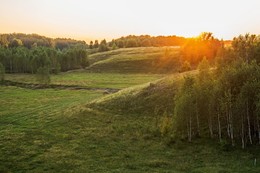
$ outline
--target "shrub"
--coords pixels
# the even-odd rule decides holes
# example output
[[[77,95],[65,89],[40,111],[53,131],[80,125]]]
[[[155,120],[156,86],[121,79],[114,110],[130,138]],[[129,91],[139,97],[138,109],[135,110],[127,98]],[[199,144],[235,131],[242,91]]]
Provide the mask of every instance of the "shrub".
[[[162,117],[159,125],[160,131],[162,136],[164,136],[168,135],[172,128],[172,117],[170,117],[166,112],[162,115],[164,116]]]
[[[41,84],[48,85],[50,82],[51,81],[50,78],[49,68],[47,67],[39,67],[36,74],[36,78],[37,82],[39,82]]]

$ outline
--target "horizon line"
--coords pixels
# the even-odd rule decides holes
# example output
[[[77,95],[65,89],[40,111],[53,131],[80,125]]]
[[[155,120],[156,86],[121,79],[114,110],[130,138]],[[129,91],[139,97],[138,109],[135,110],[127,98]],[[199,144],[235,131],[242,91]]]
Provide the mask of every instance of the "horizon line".
[[[167,37],[171,36],[182,37],[187,39],[188,38],[195,38],[199,36],[200,35],[192,36],[187,36],[172,34],[168,35],[158,34],[159,35],[151,34],[128,34],[124,35],[114,38],[107,37],[107,38],[102,37],[96,38],[89,37],[85,36],[70,36],[66,34],[65,34],[62,36],[57,35],[57,36],[52,35],[48,34],[34,33],[35,32],[30,33],[20,32],[0,32],[0,35],[5,34],[18,34],[33,35],[37,35],[42,36],[53,39],[71,39],[79,41],[85,41],[86,43],[92,41],[98,40],[99,41],[104,40],[104,39],[109,42],[113,40],[114,39],[118,39],[123,37],[132,36],[143,36],[158,37],[162,36],[163,37]],[[237,36],[233,37],[232,39],[228,39],[220,38],[216,37],[213,32],[208,32],[213,34],[214,38],[225,41],[231,41]],[[248,32],[245,34],[256,35],[256,36],[260,35],[260,34],[256,34]],[[200,33],[207,32],[209,31],[202,31],[204,32],[200,32]],[[239,34],[238,36],[244,34]]]

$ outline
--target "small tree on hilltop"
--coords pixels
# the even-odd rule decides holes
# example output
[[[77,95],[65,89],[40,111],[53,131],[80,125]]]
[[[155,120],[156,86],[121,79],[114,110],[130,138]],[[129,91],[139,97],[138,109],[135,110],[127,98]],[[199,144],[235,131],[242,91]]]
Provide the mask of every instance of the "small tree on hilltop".
[[[93,49],[93,41],[90,41],[89,48],[92,49]]]
[[[50,82],[51,81],[50,78],[49,68],[47,67],[40,67],[37,69],[36,78],[37,82],[39,82],[41,84],[48,85]]]
[[[98,48],[99,47],[99,43],[98,40],[95,40],[93,47],[94,48]]]
[[[99,45],[99,47],[98,51],[100,52],[107,51],[109,50],[105,39],[104,40],[103,39]]]

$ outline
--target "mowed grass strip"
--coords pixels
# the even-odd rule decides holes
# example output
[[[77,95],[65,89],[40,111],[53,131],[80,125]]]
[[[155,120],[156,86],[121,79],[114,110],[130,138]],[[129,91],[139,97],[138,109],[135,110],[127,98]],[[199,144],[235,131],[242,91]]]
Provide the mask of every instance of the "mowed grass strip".
[[[86,103],[89,101],[102,95],[102,92],[95,91],[75,90],[55,90],[51,89],[41,90],[33,90],[14,87],[4,87],[0,86],[0,98],[1,102],[0,107],[0,123],[11,124],[13,123],[22,125],[26,125],[26,123],[33,122],[37,126],[36,122],[41,120],[52,119],[56,119],[56,116],[74,106],[78,106]]]

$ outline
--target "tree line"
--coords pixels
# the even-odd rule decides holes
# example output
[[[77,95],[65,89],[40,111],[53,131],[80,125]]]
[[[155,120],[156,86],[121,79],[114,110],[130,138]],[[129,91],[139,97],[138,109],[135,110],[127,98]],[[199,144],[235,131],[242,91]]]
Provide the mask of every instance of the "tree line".
[[[87,53],[86,49],[80,46],[76,46],[68,48],[61,50],[53,48],[48,47],[38,46],[29,49],[23,46],[11,47],[4,47],[0,46],[0,63],[4,66],[6,73],[31,73],[33,74],[37,72],[38,68],[43,67],[47,67],[51,73],[57,73],[61,71],[66,71],[74,69],[83,68],[88,66]]]
[[[245,36],[241,36],[234,38],[230,47],[221,46],[216,54],[215,63],[215,67],[211,68],[209,59],[205,57],[199,64],[198,69],[198,75],[186,76],[182,85],[178,93],[175,98],[173,125],[174,133],[177,137],[187,139],[189,142],[198,137],[206,137],[215,138],[222,142],[230,143],[232,146],[239,145],[243,148],[249,145],[256,144],[260,144],[260,57],[260,36],[246,34]]]
[[[142,35],[138,36],[132,35],[128,35],[130,36],[122,37],[117,39],[113,39],[110,43],[109,41],[109,46],[111,47],[115,46],[119,48],[139,47],[153,47],[172,46],[180,46],[184,44],[187,38],[175,36],[156,36],[156,37],[148,35]]]
[[[22,46],[21,45],[29,49],[37,46],[40,47],[46,47],[53,48],[61,50],[65,49],[79,45],[87,49],[89,53],[102,52],[116,49],[120,48],[141,47],[151,47],[172,46],[180,46],[184,44],[187,40],[187,39],[183,37],[173,36],[159,36],[155,37],[147,35],[142,35],[138,36],[132,35],[115,39],[109,42],[104,39],[99,42],[98,40],[92,41],[88,44],[84,41],[80,41],[72,39],[66,38],[50,38],[36,34],[13,33],[14,34],[0,34],[0,46],[5,47],[9,47],[9,48],[13,47]]]
[[[34,74],[36,73],[44,75],[48,77],[49,73],[57,74],[61,71],[66,71],[74,69],[83,68],[88,67],[87,50],[86,52],[87,44],[83,41],[79,41],[71,39],[63,38],[58,38],[54,39],[39,35],[35,34],[27,34],[16,33],[12,34],[0,34],[0,64],[2,77],[4,72],[11,73],[30,73]]]
[[[110,50],[112,50],[120,48],[124,48],[143,47],[154,47],[173,46],[180,46],[184,45],[187,40],[186,38],[173,35],[174,36],[156,36],[156,37],[148,35],[142,35],[138,36],[134,35],[129,35],[127,36],[115,39],[111,40],[113,41],[107,42],[104,38],[99,44],[99,40],[91,41],[89,42],[88,48],[92,50],[91,52],[95,53],[96,52],[102,52]]]
[[[14,47],[21,46],[21,45],[29,49],[30,49],[37,46],[40,47],[47,47],[51,48],[60,49],[60,50],[75,46],[76,45],[80,45],[86,48],[88,46],[85,41],[81,41],[67,38],[56,38],[54,39],[43,36],[36,34],[28,34],[18,33],[14,33],[12,34],[0,34],[0,45],[3,47]]]

